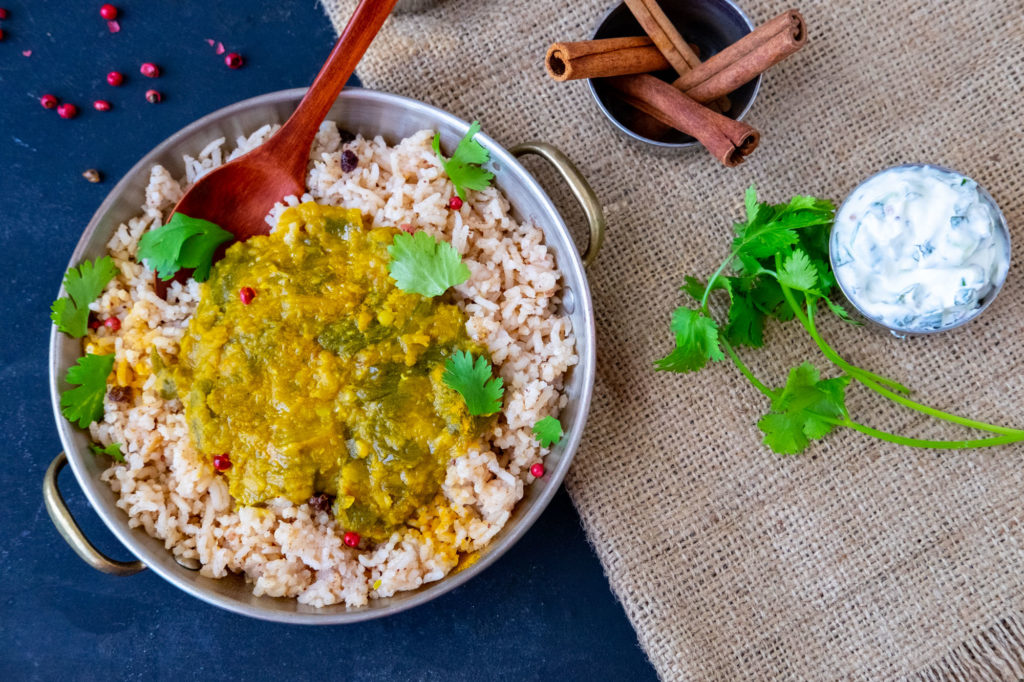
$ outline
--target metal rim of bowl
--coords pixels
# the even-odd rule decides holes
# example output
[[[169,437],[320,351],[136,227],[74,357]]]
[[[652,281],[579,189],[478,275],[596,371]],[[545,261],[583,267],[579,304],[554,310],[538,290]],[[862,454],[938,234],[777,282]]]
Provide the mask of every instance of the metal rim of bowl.
[[[273,610],[246,603],[189,580],[196,572],[174,562],[170,551],[162,548],[163,556],[137,542],[135,534],[145,532],[128,526],[127,517],[120,508],[110,508],[99,498],[106,483],[92,480],[82,461],[82,450],[74,443],[78,429],[62,416],[60,407],[61,365],[60,351],[61,334],[52,326],[49,347],[49,385],[58,433],[76,480],[95,512],[122,545],[166,581],[199,600],[237,614],[275,622],[306,625],[331,625],[355,623],[392,615],[419,606],[457,588],[486,569],[521,539],[547,508],[566,475],[581,440],[590,407],[596,370],[596,331],[591,293],[580,255],[571,247],[569,262],[559,262],[558,269],[563,275],[570,271],[581,286],[574,293],[576,306],[582,307],[583,328],[577,336],[588,339],[573,370],[584,374],[578,401],[578,417],[557,447],[562,451],[555,468],[546,472],[541,490],[520,519],[506,525],[471,565],[462,570],[454,569],[443,578],[410,591],[396,593],[402,600],[382,606],[345,607],[338,604],[339,610],[324,611],[298,604],[295,598],[284,598],[296,603],[296,611]],[[171,135],[140,159],[111,190],[88,223],[72,255],[69,267],[79,263],[91,237],[117,199],[140,173],[145,173],[176,144],[203,133],[210,125],[260,106],[297,105],[307,88],[294,88],[260,95],[211,112]],[[479,134],[492,154],[491,162],[523,182],[550,214],[559,217],[555,225],[545,227],[563,232],[569,246],[573,241],[559,211],[536,179],[509,151],[486,134]],[[363,98],[428,113],[464,132],[470,127],[467,122],[437,107],[403,96],[360,88],[346,88],[338,98]],[[255,600],[279,598],[262,596]]]
[[[861,307],[845,288],[838,274],[835,277],[837,285],[845,298],[861,317],[873,324],[890,332],[897,337],[930,335],[951,330],[963,326],[980,316],[994,301],[1002,289],[1008,275],[1011,255],[1011,236],[1006,218],[1000,207],[988,190],[970,176],[948,167],[931,163],[904,163],[885,168],[873,174],[856,185],[849,193],[835,213],[836,219],[841,215],[847,204],[860,188],[880,175],[897,169],[930,168],[971,180],[976,186],[980,195],[989,205],[994,212],[1006,245],[1007,265],[983,302],[966,316],[952,324],[933,329],[906,329],[884,323],[866,312]],[[829,254],[830,266],[834,274],[838,272],[835,263],[835,247],[837,231],[833,228],[829,241]]]
[[[619,121],[611,112],[605,104],[596,89],[593,78],[586,79],[589,91],[596,104],[607,120],[613,124],[618,130],[636,141],[653,146],[669,149],[683,149],[701,145],[697,140],[676,143],[656,140],[642,136],[632,130]],[[741,121],[752,107],[762,85],[763,73],[754,80],[754,88],[744,108],[736,115],[735,120]],[[724,3],[743,20],[749,31],[753,31],[755,27],[748,15],[732,0],[719,0]],[[623,3],[619,2],[610,8],[603,17],[592,34],[590,39],[596,39],[597,33],[607,22],[611,16]]]

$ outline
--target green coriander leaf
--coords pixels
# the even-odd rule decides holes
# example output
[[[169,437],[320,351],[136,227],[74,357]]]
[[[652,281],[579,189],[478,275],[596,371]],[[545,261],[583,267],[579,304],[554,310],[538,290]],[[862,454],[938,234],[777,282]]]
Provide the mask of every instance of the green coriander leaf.
[[[440,296],[450,287],[463,283],[470,278],[470,270],[462,261],[457,251],[448,242],[440,242],[425,232],[419,231],[411,235],[403,233],[396,234],[388,251],[391,257],[388,267],[389,272],[399,288],[406,292],[419,294],[426,297]]]
[[[549,448],[558,443],[561,439],[563,435],[563,430],[559,420],[549,415],[541,419],[535,423],[532,429],[538,440],[543,447]]]
[[[681,290],[686,293],[697,302],[701,301],[707,285],[702,281],[692,276],[686,276]]]
[[[502,378],[492,378],[492,368],[488,360],[482,356],[474,360],[472,354],[466,351],[458,351],[447,361],[442,379],[443,383],[461,394],[471,415],[482,416],[493,414],[501,409],[504,390]]]
[[[452,182],[459,198],[466,200],[465,189],[479,190],[487,189],[494,175],[480,166],[489,161],[489,151],[473,139],[480,130],[480,125],[478,121],[474,121],[465,135],[458,144],[451,159],[447,159],[440,153],[440,133],[435,133],[433,141],[433,150],[449,178]]]
[[[673,312],[670,327],[676,336],[676,346],[670,354],[656,362],[656,368],[661,371],[670,371],[683,373],[697,371],[704,367],[709,360],[719,361],[725,358],[719,343],[719,329],[714,320],[697,311],[681,307]]]
[[[118,462],[124,462],[125,460],[123,453],[121,451],[121,443],[113,443],[104,448],[99,446],[98,444],[90,444],[90,448],[95,455],[105,454],[111,457]]]
[[[791,370],[786,385],[772,400],[771,412],[759,421],[758,425],[764,434],[764,442],[775,452],[781,454],[797,454],[806,448],[810,440],[823,437],[835,428],[833,421],[845,419],[848,415],[845,405],[845,389],[851,379],[846,375],[834,379],[820,380],[819,371],[812,365],[806,362]]]
[[[859,326],[863,325],[860,321],[852,319],[846,309],[841,305],[827,298],[823,299],[833,313],[841,319],[855,325]]]
[[[732,345],[744,345],[754,347],[763,347],[763,332],[765,315],[757,306],[752,294],[753,278],[727,277],[723,279],[730,296],[730,306],[728,312],[728,321],[723,331],[725,337]]]
[[[137,258],[157,273],[162,280],[169,281],[179,269],[194,269],[193,278],[199,282],[205,281],[208,277],[214,254],[220,245],[233,239],[233,235],[210,221],[190,217],[181,213],[175,213],[167,224],[146,233],[140,240],[137,254]]]
[[[64,391],[61,395],[60,403],[63,415],[70,421],[76,422],[81,429],[86,427],[103,416],[103,399],[106,392],[106,382],[114,363],[114,354],[102,355],[89,354],[77,360],[77,364],[69,368],[64,380],[75,387]]]
[[[76,338],[84,337],[88,330],[89,305],[101,295],[106,286],[119,272],[110,256],[105,256],[95,261],[83,261],[79,267],[69,269],[64,278],[64,288],[68,296],[59,298],[51,305],[51,319],[60,331]]]
[[[806,253],[802,249],[796,248],[784,261],[782,267],[778,274],[779,282],[783,285],[792,289],[806,292],[815,293],[819,278],[819,273]]]
[[[744,201],[747,219],[747,222],[750,223],[754,221],[758,211],[757,193],[755,185],[750,185],[745,192]]]

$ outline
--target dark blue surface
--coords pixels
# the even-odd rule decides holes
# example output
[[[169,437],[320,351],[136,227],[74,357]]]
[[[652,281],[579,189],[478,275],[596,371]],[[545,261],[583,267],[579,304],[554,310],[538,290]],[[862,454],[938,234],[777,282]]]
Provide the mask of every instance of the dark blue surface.
[[[494,566],[465,586],[423,607],[381,621],[338,627],[291,627],[255,621],[223,612],[185,595],[150,573],[119,579],[93,571],[77,558],[55,532],[42,505],[40,486],[46,466],[60,449],[47,391],[48,308],[81,230],[111,187],[144,153],[195,118],[243,98],[309,83],[333,43],[332,29],[313,1],[150,0],[120,3],[122,32],[112,35],[98,15],[99,2],[0,0],[12,16],[0,24],[7,37],[0,46],[0,241],[8,275],[3,291],[7,303],[0,331],[0,407],[7,444],[0,480],[5,499],[0,525],[0,679],[291,679],[434,680],[519,679],[655,679],[621,608],[611,594],[567,496],[562,492],[526,537]],[[60,480],[73,513],[101,549],[118,558],[129,558],[95,516],[68,471]],[[38,96],[48,92],[78,105],[82,115],[69,122],[38,106]],[[230,71],[205,40],[218,39],[247,58],[243,70]],[[157,62],[165,71],[159,80],[148,80],[137,73],[142,61]],[[104,74],[117,68],[129,77],[121,89],[107,86]],[[166,101],[148,105],[142,95],[150,86],[165,92]],[[91,185],[80,176],[87,167],[101,170],[106,181]],[[100,96],[114,103],[110,113],[93,112],[91,102]]]

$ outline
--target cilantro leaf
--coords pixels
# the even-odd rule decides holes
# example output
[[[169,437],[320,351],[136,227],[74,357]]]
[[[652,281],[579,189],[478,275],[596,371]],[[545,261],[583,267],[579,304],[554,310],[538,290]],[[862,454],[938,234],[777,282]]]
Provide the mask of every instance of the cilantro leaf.
[[[549,448],[558,443],[564,434],[560,421],[556,418],[549,415],[537,421],[532,428],[533,433],[537,436],[538,440],[543,447]]]
[[[458,351],[447,361],[442,379],[443,383],[461,394],[471,415],[482,416],[493,414],[501,409],[504,391],[503,379],[492,377],[492,368],[490,363],[483,355],[474,361],[472,354],[467,351]]]
[[[430,297],[438,296],[444,293],[448,288],[462,283],[469,279],[470,272],[458,253],[448,242],[440,242],[425,232],[419,231],[411,235],[403,233],[396,234],[388,251],[392,258],[387,268],[398,287],[404,291]]]
[[[113,366],[115,357],[113,354],[103,355],[88,354],[78,359],[76,364],[68,369],[64,380],[69,384],[78,386],[64,391],[61,395],[60,403],[63,415],[71,422],[76,422],[80,428],[85,428],[103,416],[103,399],[106,392],[106,383]]]
[[[775,452],[781,454],[796,454],[804,450],[812,439],[821,438],[833,430],[836,425],[832,420],[842,420],[849,417],[845,406],[845,389],[851,378],[845,375],[834,379],[820,380],[818,370],[808,361],[791,370],[784,388],[773,397],[771,411],[757,423],[764,434],[764,442]]]
[[[113,443],[104,448],[99,446],[98,444],[90,444],[91,451],[96,455],[105,454],[111,457],[118,462],[124,462],[125,460],[124,456],[121,450],[121,443]]]
[[[451,159],[447,159],[440,153],[440,133],[435,133],[433,141],[433,150],[449,178],[452,182],[459,198],[466,200],[465,190],[470,189],[479,191],[487,188],[494,177],[492,173],[482,168],[481,165],[489,161],[489,151],[473,139],[480,130],[480,125],[478,121],[474,121],[465,135],[458,144]]]
[[[835,206],[829,201],[807,196],[795,196],[787,204],[773,205],[756,202],[756,189],[752,185],[744,195],[747,219],[745,223],[735,225],[736,237],[733,242],[733,254],[741,259],[746,270],[752,259],[762,259],[772,257],[778,252],[801,242],[800,230],[809,227],[831,225]],[[827,259],[827,229],[824,254]],[[819,255],[816,248],[813,255]]]
[[[88,330],[89,304],[97,299],[108,284],[119,272],[110,256],[105,256],[95,261],[83,261],[78,268],[70,268],[64,278],[63,284],[68,296],[59,298],[51,305],[51,319],[60,331],[76,338],[84,337]]]
[[[861,322],[850,317],[849,313],[842,305],[827,298],[823,299],[833,313],[839,318],[856,326],[862,326]]]
[[[137,257],[158,274],[162,280],[169,281],[179,269],[194,269],[193,278],[198,282],[204,282],[208,277],[214,254],[220,245],[233,239],[234,235],[209,221],[190,217],[181,213],[175,213],[167,224],[146,233],[139,242]]]
[[[819,280],[818,270],[813,265],[808,255],[801,249],[797,248],[793,250],[783,262],[782,267],[778,274],[779,282],[783,285],[792,289],[810,293],[817,293],[817,287]]]
[[[671,353],[655,363],[656,369],[683,373],[696,371],[704,367],[709,360],[719,361],[725,358],[720,346],[718,326],[714,320],[706,316],[702,312],[680,307],[673,312],[670,327],[676,335],[676,346]]]
[[[765,314],[759,309],[753,296],[753,288],[756,284],[757,278],[724,277],[724,281],[730,297],[730,305],[727,315],[727,323],[723,331],[725,337],[732,345],[744,345],[754,347],[762,347],[764,342],[763,335]]]

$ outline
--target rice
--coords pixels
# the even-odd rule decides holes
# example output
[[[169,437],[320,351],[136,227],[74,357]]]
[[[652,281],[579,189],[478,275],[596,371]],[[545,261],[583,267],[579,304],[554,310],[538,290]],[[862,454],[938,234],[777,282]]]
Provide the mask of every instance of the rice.
[[[539,227],[512,219],[508,202],[496,188],[470,193],[460,211],[447,208],[454,189],[431,150],[432,131],[424,130],[390,147],[381,137],[344,141],[335,123],[323,123],[312,148],[305,196],[289,197],[266,218],[273,227],[284,208],[308,200],[360,209],[368,226],[409,225],[452,243],[470,269],[471,279],[454,289],[454,300],[467,315],[467,334],[489,349],[494,366],[506,384],[503,409],[487,439],[490,447],[450,460],[438,499],[388,540],[366,551],[349,548],[330,514],[279,497],[259,507],[236,507],[224,480],[193,447],[181,402],[162,398],[150,360],[153,348],[174,357],[201,293],[197,282],[172,283],[165,300],[154,292],[151,273],[134,259],[138,241],[146,231],[160,226],[186,188],[210,170],[264,142],[278,127],[267,125],[236,141],[230,150],[225,138],[214,140],[193,157],[185,156],[185,178],[176,181],[162,166],[153,166],[140,214],[117,228],[107,246],[121,273],[90,308],[102,318],[117,316],[123,324],[117,333],[101,328],[86,338],[86,352],[116,354],[112,384],[133,388],[128,399],[108,392],[103,420],[91,425],[91,435],[99,444],[121,443],[126,462],[113,464],[101,475],[116,494],[130,525],[160,539],[181,563],[199,563],[201,575],[218,578],[234,573],[246,576],[256,596],[290,597],[317,607],[340,603],[356,606],[443,578],[468,556],[487,545],[502,528],[532,478],[528,469],[546,455],[531,432],[538,418],[557,414],[567,399],[561,392],[566,371],[578,361],[570,320],[559,313],[560,275]],[[346,148],[358,155],[359,167],[345,174],[339,158]]]

